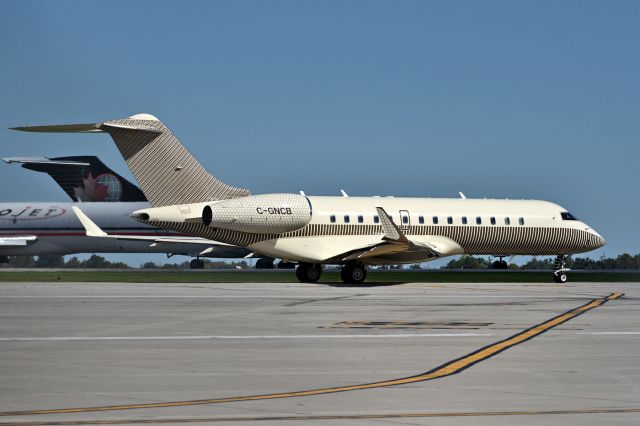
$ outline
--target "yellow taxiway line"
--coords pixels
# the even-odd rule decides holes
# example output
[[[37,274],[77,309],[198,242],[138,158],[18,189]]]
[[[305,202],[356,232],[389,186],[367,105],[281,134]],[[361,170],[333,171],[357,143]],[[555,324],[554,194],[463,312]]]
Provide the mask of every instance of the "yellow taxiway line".
[[[486,360],[514,346],[521,344],[590,310],[603,305],[609,301],[621,298],[625,294],[617,292],[602,298],[592,300],[585,304],[531,327],[505,339],[489,345],[439,366],[427,372],[412,376],[402,378],[362,384],[277,393],[240,396],[222,398],[166,402],[102,406],[53,409],[43,409],[26,411],[0,412],[0,416],[22,416],[48,414],[60,414],[128,410],[188,406],[286,398],[318,395],[408,384],[436,379],[456,374],[478,363]]]

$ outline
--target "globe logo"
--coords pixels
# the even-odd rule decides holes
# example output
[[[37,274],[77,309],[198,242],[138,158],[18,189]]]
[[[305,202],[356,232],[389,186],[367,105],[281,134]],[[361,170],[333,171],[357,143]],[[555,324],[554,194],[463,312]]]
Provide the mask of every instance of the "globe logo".
[[[96,183],[103,186],[107,188],[107,193],[106,197],[103,201],[114,202],[121,200],[122,190],[122,186],[119,180],[114,175],[107,173],[97,176]]]

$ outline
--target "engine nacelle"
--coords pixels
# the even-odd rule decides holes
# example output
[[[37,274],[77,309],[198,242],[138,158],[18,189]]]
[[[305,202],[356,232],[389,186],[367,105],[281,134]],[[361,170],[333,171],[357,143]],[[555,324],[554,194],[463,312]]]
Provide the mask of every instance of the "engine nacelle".
[[[206,205],[202,212],[202,221],[206,226],[244,232],[265,234],[290,232],[303,228],[311,221],[311,205],[306,197],[298,194],[263,194],[219,201]]]

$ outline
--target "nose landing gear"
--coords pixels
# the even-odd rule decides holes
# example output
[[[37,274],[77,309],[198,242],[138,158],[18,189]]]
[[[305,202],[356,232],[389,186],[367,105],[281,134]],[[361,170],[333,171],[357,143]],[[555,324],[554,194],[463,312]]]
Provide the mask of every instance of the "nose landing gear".
[[[553,267],[554,268],[553,277],[555,282],[563,284],[568,281],[568,276],[567,274],[571,269],[566,267],[566,259],[569,257],[565,255],[558,255],[555,260]]]
[[[492,269],[509,269],[508,264],[504,259],[505,256],[497,256],[498,258],[498,260],[494,261],[492,264]]]

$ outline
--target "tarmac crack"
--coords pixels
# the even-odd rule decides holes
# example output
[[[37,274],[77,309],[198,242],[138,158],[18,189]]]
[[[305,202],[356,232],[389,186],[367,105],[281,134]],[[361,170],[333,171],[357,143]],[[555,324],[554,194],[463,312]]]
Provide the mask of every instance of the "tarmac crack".
[[[319,302],[331,301],[348,299],[358,297],[368,296],[370,294],[352,294],[354,295],[349,295],[333,297],[325,298],[319,298],[307,299],[302,301],[289,303],[283,306],[290,307],[297,306],[307,304]]]

